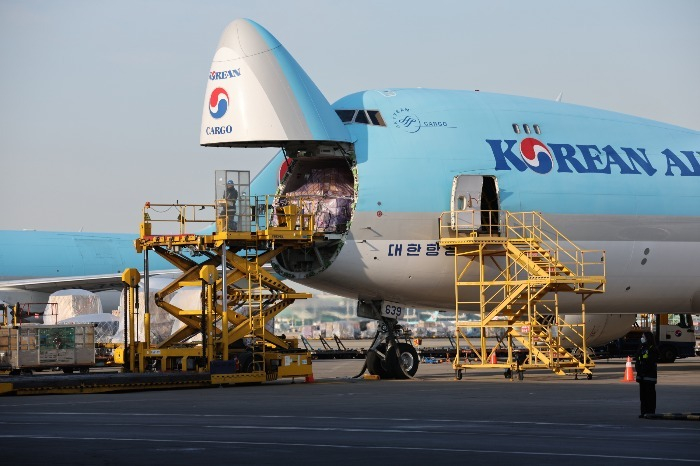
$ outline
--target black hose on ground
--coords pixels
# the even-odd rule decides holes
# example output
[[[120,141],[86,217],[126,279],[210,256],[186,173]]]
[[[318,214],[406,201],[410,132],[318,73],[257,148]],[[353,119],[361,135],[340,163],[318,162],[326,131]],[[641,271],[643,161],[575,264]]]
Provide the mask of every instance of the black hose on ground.
[[[351,378],[359,378],[366,372],[367,368],[367,361],[366,356],[362,367],[360,372],[356,375]],[[370,346],[368,351],[373,351],[373,349],[380,335],[381,334],[378,330],[371,345]]]
[[[357,375],[356,375],[351,378],[355,379],[353,378],[359,378],[365,373],[367,369],[367,366],[366,357],[361,370]]]

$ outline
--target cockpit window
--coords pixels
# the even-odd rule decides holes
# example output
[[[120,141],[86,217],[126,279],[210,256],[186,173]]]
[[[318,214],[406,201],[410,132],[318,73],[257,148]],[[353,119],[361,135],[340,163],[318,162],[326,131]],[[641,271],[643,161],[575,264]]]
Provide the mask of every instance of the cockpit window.
[[[367,110],[367,113],[373,125],[382,126],[386,126],[382,117],[379,111],[373,110]]]
[[[348,123],[364,124],[376,126],[387,126],[380,112],[376,110],[366,110],[362,109],[356,110],[343,109],[341,110],[335,110],[343,123],[350,124]]]
[[[359,110],[355,117],[354,123],[366,124],[369,124],[369,119],[368,119],[364,110]]]
[[[345,123],[352,122],[354,115],[356,111],[354,110],[336,110],[337,115],[338,115],[343,123]]]

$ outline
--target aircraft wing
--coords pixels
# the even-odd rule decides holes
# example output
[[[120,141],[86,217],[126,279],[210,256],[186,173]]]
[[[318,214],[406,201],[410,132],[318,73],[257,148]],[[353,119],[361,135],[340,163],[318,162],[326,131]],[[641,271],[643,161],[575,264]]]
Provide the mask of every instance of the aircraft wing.
[[[47,293],[53,293],[57,291],[69,289],[81,289],[93,292],[109,290],[119,290],[123,287],[122,278],[122,274],[107,274],[105,275],[77,276],[71,277],[59,277],[31,278],[15,280],[0,281],[0,289],[8,289],[23,290]],[[174,276],[180,272],[176,270],[153,272],[149,276],[166,276],[170,275]]]

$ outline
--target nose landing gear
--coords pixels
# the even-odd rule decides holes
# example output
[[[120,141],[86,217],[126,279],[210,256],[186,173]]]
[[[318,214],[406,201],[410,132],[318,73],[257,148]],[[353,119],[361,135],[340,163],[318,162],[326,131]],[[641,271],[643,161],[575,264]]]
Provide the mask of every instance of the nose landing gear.
[[[378,330],[373,343],[366,356],[366,369],[372,375],[376,375],[383,379],[408,379],[414,377],[418,369],[419,361],[417,351],[410,342],[410,331],[405,330],[394,320],[384,318]]]

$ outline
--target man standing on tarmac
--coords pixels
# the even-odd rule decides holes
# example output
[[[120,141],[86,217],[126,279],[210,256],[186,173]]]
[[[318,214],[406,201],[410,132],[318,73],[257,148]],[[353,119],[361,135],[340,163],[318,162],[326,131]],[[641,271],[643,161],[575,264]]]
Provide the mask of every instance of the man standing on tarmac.
[[[658,352],[654,343],[654,335],[650,332],[644,332],[641,338],[641,345],[635,357],[636,382],[639,384],[640,390],[641,413],[639,418],[644,418],[646,414],[654,414],[656,409],[656,395],[655,386],[657,382],[657,366]]]

